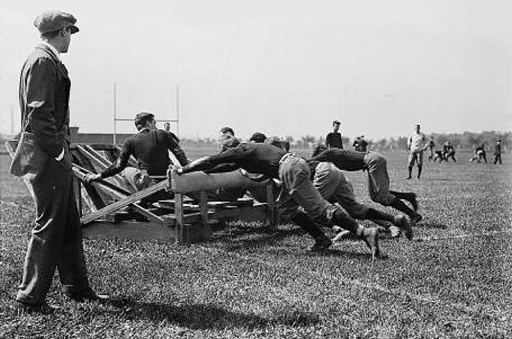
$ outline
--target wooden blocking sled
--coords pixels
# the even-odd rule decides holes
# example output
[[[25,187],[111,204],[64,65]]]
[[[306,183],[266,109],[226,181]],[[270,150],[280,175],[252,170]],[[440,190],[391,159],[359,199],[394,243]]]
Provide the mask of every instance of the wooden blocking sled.
[[[276,223],[276,211],[274,200],[273,182],[269,180],[261,182],[249,179],[239,171],[226,173],[208,174],[201,172],[186,174],[179,176],[172,172],[170,178],[154,178],[162,181],[141,191],[136,191],[131,183],[120,175],[86,185],[82,184],[84,176],[88,173],[101,171],[111,164],[110,160],[115,158],[111,153],[119,150],[111,145],[95,145],[73,144],[72,151],[74,164],[73,170],[76,180],[75,186],[76,196],[81,198],[77,202],[83,212],[81,221],[84,226],[84,233],[91,236],[145,239],[156,239],[165,241],[186,242],[209,239],[211,235],[210,223],[218,221],[239,220],[266,220],[274,227]],[[219,201],[208,199],[207,191],[230,188],[258,189],[260,202],[247,197],[231,201]],[[169,191],[168,198],[147,204],[143,201],[157,192]],[[191,200],[187,195],[194,196]]]

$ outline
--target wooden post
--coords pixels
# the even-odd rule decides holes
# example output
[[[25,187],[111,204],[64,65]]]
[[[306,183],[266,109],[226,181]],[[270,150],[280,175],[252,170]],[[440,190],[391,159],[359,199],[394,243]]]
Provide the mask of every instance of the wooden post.
[[[207,226],[209,221],[208,218],[208,197],[206,191],[200,191],[199,207],[200,209],[201,217],[201,221],[203,226]]]
[[[270,224],[270,228],[272,229],[276,229],[277,225],[277,210],[274,198],[274,185],[272,181],[273,180],[269,180],[266,185],[266,189],[267,197],[266,196],[268,211],[268,219]]]
[[[176,220],[175,233],[175,244],[178,244],[180,240],[183,241],[184,233],[183,202],[183,195],[180,193],[176,193],[174,197],[175,201],[175,216]]]

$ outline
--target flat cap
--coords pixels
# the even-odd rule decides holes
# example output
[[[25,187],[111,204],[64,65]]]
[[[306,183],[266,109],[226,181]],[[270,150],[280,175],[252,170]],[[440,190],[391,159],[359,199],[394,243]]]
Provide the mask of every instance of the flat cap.
[[[78,32],[79,28],[75,26],[76,18],[71,14],[67,13],[57,10],[51,10],[45,12],[40,15],[35,19],[34,24],[41,34],[59,30],[67,27],[71,27],[71,33],[73,34]]]

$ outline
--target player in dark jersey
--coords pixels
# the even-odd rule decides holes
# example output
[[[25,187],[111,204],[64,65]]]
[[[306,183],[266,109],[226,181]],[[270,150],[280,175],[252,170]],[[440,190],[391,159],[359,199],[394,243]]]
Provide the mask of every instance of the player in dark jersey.
[[[118,158],[114,163],[99,174],[88,174],[85,179],[85,183],[113,176],[121,172],[127,168],[130,156],[133,156],[137,161],[137,170],[133,173],[129,174],[137,189],[141,190],[148,187],[154,183],[149,176],[165,176],[168,168],[171,163],[168,152],[170,151],[174,154],[181,165],[187,164],[188,160],[184,152],[179,145],[176,138],[170,133],[164,130],[157,129],[153,113],[141,112],[135,118],[135,124],[138,130],[138,133],[128,138],[123,144],[121,152]]]

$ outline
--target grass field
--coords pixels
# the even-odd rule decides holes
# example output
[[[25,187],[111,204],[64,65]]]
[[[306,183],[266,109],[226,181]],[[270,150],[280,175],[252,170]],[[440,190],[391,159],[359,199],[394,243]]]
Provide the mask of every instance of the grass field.
[[[458,153],[459,163],[426,164],[422,180],[406,180],[405,151],[387,155],[392,189],[417,192],[424,220],[415,227],[415,240],[381,240],[381,249],[387,257],[371,262],[369,252],[361,242],[348,240],[334,245],[331,250],[321,254],[307,253],[313,241],[296,227],[290,224],[280,225],[277,234],[269,234],[261,224],[234,223],[215,231],[213,241],[183,246],[155,242],[85,239],[84,244],[92,284],[98,292],[111,294],[112,300],[104,305],[94,302],[78,304],[66,300],[60,292],[57,277],[48,297],[49,303],[62,307],[53,315],[19,315],[9,307],[19,282],[29,230],[34,218],[32,202],[22,181],[7,175],[7,155],[0,155],[1,245],[0,270],[0,338],[337,338],[512,338],[512,214],[512,159],[504,153],[504,165],[467,163],[470,154]],[[361,200],[370,204],[366,191],[365,173],[348,173]]]

